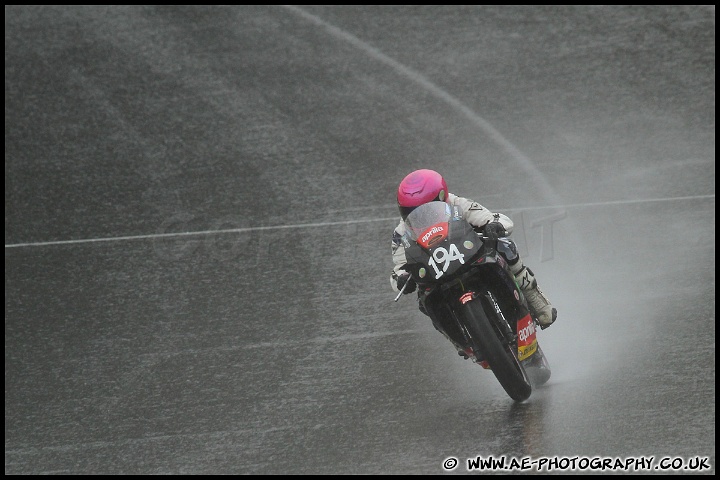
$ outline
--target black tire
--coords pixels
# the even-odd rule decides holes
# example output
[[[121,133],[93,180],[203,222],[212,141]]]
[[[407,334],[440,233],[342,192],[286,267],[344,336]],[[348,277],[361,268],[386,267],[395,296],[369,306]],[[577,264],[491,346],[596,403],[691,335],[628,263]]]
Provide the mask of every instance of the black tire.
[[[502,344],[486,315],[479,299],[474,299],[461,306],[460,312],[464,319],[469,332],[483,358],[490,366],[493,373],[506,392],[514,401],[521,402],[527,400],[532,392],[532,386],[525,371],[512,348],[507,347]]]

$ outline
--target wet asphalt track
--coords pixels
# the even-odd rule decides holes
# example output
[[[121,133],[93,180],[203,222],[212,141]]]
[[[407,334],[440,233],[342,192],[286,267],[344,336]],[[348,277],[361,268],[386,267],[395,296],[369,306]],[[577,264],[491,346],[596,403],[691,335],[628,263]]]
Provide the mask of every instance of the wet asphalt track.
[[[282,7],[278,6],[72,7],[5,6],[5,474],[438,474],[448,456],[460,460],[453,473],[467,473],[466,460],[474,457],[642,458],[705,458],[715,472],[715,7]],[[389,287],[390,235],[395,223],[394,190],[402,175],[422,166],[442,170],[452,190],[515,219],[517,243],[560,313],[556,325],[538,335],[554,369],[551,381],[523,404],[513,404],[490,373],[458,357],[407,297],[395,304]]]

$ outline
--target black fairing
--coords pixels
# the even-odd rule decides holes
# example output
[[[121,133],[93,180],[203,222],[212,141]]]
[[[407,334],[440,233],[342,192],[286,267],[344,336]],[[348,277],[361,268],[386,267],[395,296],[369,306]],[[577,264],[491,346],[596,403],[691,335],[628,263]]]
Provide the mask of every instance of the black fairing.
[[[405,251],[408,263],[405,269],[411,273],[418,284],[428,284],[445,283],[455,277],[469,270],[474,259],[480,252],[482,245],[482,240],[473,229],[471,225],[461,219],[453,217],[448,223],[450,234],[441,242],[429,249],[425,249],[413,241]],[[426,272],[431,273],[430,261],[434,252],[439,248],[449,249],[452,243],[464,257],[464,263],[456,262],[451,263],[440,279],[436,279],[426,273],[422,278],[419,272],[420,268],[425,268]],[[470,242],[467,246],[464,242]],[[468,247],[471,243],[472,247]]]
[[[446,238],[429,248],[424,248],[415,241],[408,241],[405,252],[408,262],[405,268],[413,277],[419,286],[420,299],[424,303],[428,297],[436,298],[441,295],[447,299],[449,308],[454,309],[459,303],[459,299],[465,291],[490,292],[510,324],[515,329],[517,320],[528,313],[527,309],[520,300],[522,294],[518,288],[505,260],[495,248],[496,240],[491,239],[483,241],[470,224],[463,220],[455,208],[454,213],[448,219],[448,233]],[[445,254],[452,249],[456,254],[454,261],[448,262],[447,269],[443,271],[439,263],[432,258],[437,249],[443,249]],[[492,301],[486,293],[479,299],[483,302],[486,311],[495,311]],[[434,276],[442,271],[438,279]],[[434,260],[436,267],[431,266]],[[461,256],[462,262],[457,258]]]

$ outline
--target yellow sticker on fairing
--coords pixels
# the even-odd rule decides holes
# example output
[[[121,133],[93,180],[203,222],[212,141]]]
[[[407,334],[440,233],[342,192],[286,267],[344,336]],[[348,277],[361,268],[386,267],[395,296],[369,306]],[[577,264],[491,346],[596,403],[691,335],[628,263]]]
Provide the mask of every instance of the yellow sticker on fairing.
[[[520,361],[524,360],[529,357],[537,351],[538,344],[535,340],[532,344],[525,346],[518,346],[518,358]]]

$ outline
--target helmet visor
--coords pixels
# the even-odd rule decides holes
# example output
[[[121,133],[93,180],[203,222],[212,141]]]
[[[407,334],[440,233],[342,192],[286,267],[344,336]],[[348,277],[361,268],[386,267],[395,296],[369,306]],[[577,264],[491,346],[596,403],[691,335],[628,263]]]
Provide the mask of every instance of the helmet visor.
[[[409,214],[419,206],[419,205],[415,206],[408,206],[410,207],[399,206],[400,213],[403,220],[405,220]],[[441,194],[440,194],[430,201],[445,201],[447,200],[447,196],[442,191]],[[442,199],[440,198],[442,195]]]
[[[403,206],[399,207],[401,217],[404,221],[410,213],[415,209],[417,208],[417,206],[411,207],[401,207]]]

